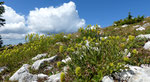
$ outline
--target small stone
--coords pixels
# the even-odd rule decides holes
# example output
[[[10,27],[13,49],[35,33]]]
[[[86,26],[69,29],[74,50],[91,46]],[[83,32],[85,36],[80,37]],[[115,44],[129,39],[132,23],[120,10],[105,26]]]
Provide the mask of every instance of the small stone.
[[[128,25],[126,24],[124,25],[120,26],[122,27],[128,27]]]
[[[150,41],[146,42],[143,48],[147,50],[150,50]]]
[[[60,74],[62,73],[57,73],[59,74],[51,75],[52,76],[48,77],[48,80],[44,82],[60,82]]]
[[[4,66],[5,67],[0,67],[0,73],[4,71],[4,70],[8,68]]]
[[[114,82],[113,78],[109,76],[104,76],[102,80],[102,82]]]
[[[68,57],[67,58],[62,60],[62,62],[67,63],[67,62],[72,60],[70,59],[72,58]]]

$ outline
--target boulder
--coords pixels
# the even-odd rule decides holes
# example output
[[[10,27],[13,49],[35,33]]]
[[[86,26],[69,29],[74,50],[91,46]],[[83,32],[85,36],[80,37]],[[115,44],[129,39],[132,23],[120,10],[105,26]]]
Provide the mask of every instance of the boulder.
[[[137,25],[133,26],[133,28],[137,28],[141,26],[140,25]]]
[[[138,35],[137,38],[145,38],[150,39],[150,34],[144,34],[146,35],[140,34],[142,35]]]
[[[145,67],[133,66],[129,65],[128,68],[129,66],[129,70],[125,69],[127,70],[122,70],[122,72],[117,73],[113,74],[114,78],[118,80],[119,81],[135,82],[149,82],[150,80],[150,67]]]
[[[145,27],[143,28],[150,26],[150,23],[146,23],[141,27]]]
[[[48,54],[44,53],[46,54],[39,54],[33,58],[31,59],[33,60],[37,60],[41,58],[46,56]]]
[[[137,31],[141,31],[146,29],[144,27],[140,27],[135,30]]]
[[[128,27],[128,25],[126,24],[124,25],[120,26],[122,27]]]
[[[60,82],[60,77],[61,73],[57,73],[59,74],[51,75],[49,78],[48,76],[48,80],[44,82]]]
[[[29,74],[29,70],[28,69],[30,66],[28,64],[24,64],[21,68],[14,73],[9,79],[11,81],[17,81],[21,78],[24,77]]]
[[[38,70],[40,68],[41,64],[43,64],[45,62],[51,62],[55,60],[57,56],[53,56],[53,57],[48,58],[35,61],[32,65],[31,68],[35,70]]]

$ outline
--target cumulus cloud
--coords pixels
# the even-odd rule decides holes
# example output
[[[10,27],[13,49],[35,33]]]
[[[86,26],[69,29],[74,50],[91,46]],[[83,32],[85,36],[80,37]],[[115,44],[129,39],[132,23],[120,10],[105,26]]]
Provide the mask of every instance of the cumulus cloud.
[[[52,6],[44,8],[39,8],[41,9],[36,8],[35,10],[30,11],[28,18],[28,26],[30,30],[37,33],[37,32],[40,33],[46,33],[50,32],[51,33],[66,32],[66,33],[73,32],[77,31],[77,29],[85,25],[85,21],[84,19],[80,19],[80,18],[76,9],[76,6],[74,2],[68,2],[70,3],[65,3],[62,5],[58,7],[54,7]]]
[[[25,24],[26,23],[25,18],[23,15],[19,15],[19,14],[15,12],[16,11],[12,9],[12,8],[5,5],[4,4],[5,10],[5,14],[4,12],[3,16],[6,21],[6,24],[4,26],[0,27],[0,34],[2,37],[4,44],[16,44],[20,42],[24,42],[24,39],[25,35],[28,31],[28,30]]]
[[[25,38],[21,35],[24,35],[27,31],[27,27],[25,25],[25,20],[24,16],[17,14],[12,8],[5,5],[4,4],[5,10],[5,14],[4,12],[3,16],[6,21],[6,24],[0,28],[0,35],[1,35],[3,39],[17,39],[23,37],[21,38]]]
[[[36,9],[31,11],[30,10],[29,15],[26,16],[18,14],[17,12],[10,7],[4,5],[5,9],[5,13],[3,15],[4,19],[6,19],[6,24],[0,28],[0,35],[1,35],[3,40],[7,40],[3,42],[5,43],[6,42],[12,41],[11,42],[19,40],[23,40],[26,34],[31,33],[40,33],[38,34],[55,33],[62,32],[69,33],[76,32],[78,28],[85,26],[85,20],[80,18],[78,14],[78,11],[76,10],[76,6],[74,2],[70,1],[69,3],[65,3],[58,7],[53,7],[53,6],[42,8],[34,8]],[[25,21],[25,17],[27,17],[27,18]]]

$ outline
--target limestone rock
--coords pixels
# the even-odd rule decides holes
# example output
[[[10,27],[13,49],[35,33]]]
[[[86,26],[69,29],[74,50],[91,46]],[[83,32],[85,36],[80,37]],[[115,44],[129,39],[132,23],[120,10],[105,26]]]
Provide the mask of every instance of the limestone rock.
[[[23,76],[29,73],[28,67],[29,69],[29,65],[28,64],[24,64],[21,68],[12,75],[9,79],[11,81],[18,81],[20,78],[25,77]]]
[[[128,27],[128,25],[126,24],[124,25],[120,26],[122,27]]]
[[[59,74],[52,75],[49,77],[47,81],[44,82],[60,82],[60,74],[62,73],[57,73]]]
[[[33,58],[31,59],[33,60],[37,60],[41,58],[46,56],[48,54],[44,53],[46,54],[39,54]]]
[[[146,43],[145,44],[143,48],[147,50],[150,50],[150,41],[149,41]]]
[[[146,29],[144,27],[140,27],[135,30],[137,31],[141,31]]]
[[[102,80],[102,82],[114,82],[113,78],[108,76],[104,76]]]
[[[150,34],[144,34],[146,35],[140,34],[142,35],[138,35],[137,38],[145,38],[150,39]]]
[[[55,60],[57,56],[54,56],[49,58],[38,60],[33,63],[31,68],[35,70],[38,70],[41,64],[43,64],[45,62],[51,62]]]

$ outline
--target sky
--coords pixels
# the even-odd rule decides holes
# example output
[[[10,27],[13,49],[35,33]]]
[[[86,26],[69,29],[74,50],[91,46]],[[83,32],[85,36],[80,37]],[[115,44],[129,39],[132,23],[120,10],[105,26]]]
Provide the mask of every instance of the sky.
[[[150,16],[150,5],[149,7],[150,0],[3,0],[5,3],[4,8],[5,6],[5,12],[2,16],[6,19],[6,23],[5,26],[1,27],[0,30],[0,34],[2,37],[4,44],[4,45],[9,44],[16,44],[20,42],[24,42],[24,39],[25,35],[32,33],[45,34],[49,32],[52,33],[57,33],[62,32],[69,33],[76,32],[78,28],[83,27],[84,27],[89,24],[93,25],[97,24],[102,26],[100,27],[106,27],[112,25],[114,21],[125,18],[127,17],[129,10],[133,16],[143,15],[146,16]]]

